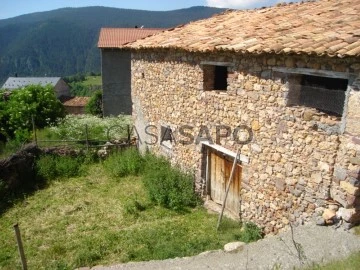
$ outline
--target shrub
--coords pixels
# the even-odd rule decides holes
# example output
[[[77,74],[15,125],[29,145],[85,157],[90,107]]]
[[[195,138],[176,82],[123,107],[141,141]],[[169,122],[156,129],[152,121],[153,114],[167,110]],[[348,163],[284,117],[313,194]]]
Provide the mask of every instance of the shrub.
[[[242,242],[249,243],[255,241],[256,241],[263,238],[263,233],[261,229],[255,224],[251,222],[248,222],[243,224],[241,235],[240,234],[239,240],[244,241]]]
[[[60,177],[74,177],[80,175],[81,169],[84,159],[85,158],[81,156],[77,157],[66,156],[48,155],[43,155],[37,160],[36,165],[37,171],[37,175],[47,180],[51,180]]]
[[[137,149],[133,148],[129,148],[125,150],[114,154],[113,154],[108,158],[104,161],[104,165],[105,169],[111,176],[118,177],[124,177],[130,175],[137,175],[140,173],[143,163],[143,159]]]
[[[193,178],[190,174],[182,172],[177,168],[173,168],[165,158],[161,158],[148,154],[146,157],[146,165],[143,177],[144,186],[148,193],[151,200],[157,204],[169,208],[176,210],[180,210],[186,207],[192,207],[196,205],[197,201],[197,197],[194,191],[193,182]]]
[[[85,108],[86,113],[88,113],[99,117],[103,115],[102,106],[102,91],[96,91],[91,97],[88,103]]]
[[[59,118],[63,117],[65,114],[64,108],[60,101],[55,96],[54,88],[50,85],[43,87],[39,85],[30,85],[24,88],[12,91],[7,101],[6,100],[3,106],[6,112],[1,118],[7,117],[6,130],[1,132],[11,137],[15,136],[19,139],[23,140],[25,136],[30,136],[28,131],[32,130],[32,117],[34,117],[36,127],[41,128],[55,122]]]

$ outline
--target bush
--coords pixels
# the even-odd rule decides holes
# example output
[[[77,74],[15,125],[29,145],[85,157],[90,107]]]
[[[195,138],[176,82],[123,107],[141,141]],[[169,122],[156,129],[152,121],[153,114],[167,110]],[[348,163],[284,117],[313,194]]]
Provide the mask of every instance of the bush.
[[[238,240],[247,243],[253,242],[263,238],[263,233],[261,229],[255,224],[251,222],[246,222],[248,223],[244,223],[242,227],[242,231],[240,236]]]
[[[88,103],[85,108],[86,113],[101,117],[103,115],[102,104],[102,91],[96,91],[91,97]]]
[[[37,171],[37,175],[47,180],[51,180],[60,177],[74,177],[80,175],[82,165],[84,161],[84,157],[81,156],[77,157],[66,156],[48,155],[43,155],[37,160],[36,165]]]
[[[55,122],[59,118],[63,117],[65,114],[64,108],[60,101],[55,96],[54,88],[50,85],[43,87],[39,85],[30,85],[26,87],[12,91],[10,95],[4,92],[0,93],[0,125],[1,123],[0,134],[8,138],[16,137],[19,140],[24,140],[28,138],[32,129],[32,118],[33,116],[36,127],[42,128]]]
[[[193,178],[190,174],[182,172],[177,168],[173,168],[165,158],[161,158],[148,154],[146,157],[146,162],[145,171],[143,177],[143,182],[151,200],[159,205],[176,210],[180,210],[186,207],[194,207],[197,203],[197,197],[194,191]]]
[[[117,177],[123,177],[131,175],[137,175],[140,173],[143,163],[143,159],[137,149],[133,148],[129,148],[125,150],[114,154],[113,154],[108,158],[104,161],[104,167],[107,172],[112,176]]]

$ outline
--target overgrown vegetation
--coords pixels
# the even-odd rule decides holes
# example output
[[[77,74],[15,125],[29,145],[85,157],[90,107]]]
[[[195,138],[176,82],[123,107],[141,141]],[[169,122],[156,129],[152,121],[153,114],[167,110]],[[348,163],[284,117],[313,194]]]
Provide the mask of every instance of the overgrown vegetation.
[[[0,136],[9,140],[15,138],[18,142],[22,142],[28,140],[30,136],[30,132],[32,129],[32,119],[34,120],[36,127],[43,128],[54,123],[59,118],[64,117],[65,113],[64,108],[60,101],[55,96],[54,88],[50,85],[43,87],[39,85],[30,85],[25,88],[14,90],[10,94],[4,91],[0,92]]]
[[[219,231],[216,231],[217,215],[208,214],[206,210],[197,204],[187,202],[195,202],[195,196],[192,185],[188,184],[190,177],[171,167],[166,160],[149,155],[143,157],[134,149],[128,149],[112,156],[104,162],[88,165],[85,170],[78,169],[88,160],[79,158],[76,166],[70,164],[66,157],[42,156],[36,166],[40,175],[49,179],[47,188],[39,191],[17,203],[0,217],[0,238],[4,240],[0,253],[0,268],[19,268],[19,262],[11,224],[19,223],[22,231],[24,245],[30,269],[73,269],[78,267],[134,261],[161,259],[194,255],[204,251],[222,248],[225,243],[236,240],[251,241],[256,239],[258,229],[253,225],[246,225],[242,231],[239,222],[225,219]],[[152,186],[148,177],[154,180],[157,175],[165,182],[163,188],[159,181]],[[168,197],[167,204],[152,198],[152,193],[154,197]],[[126,163],[113,170],[112,166],[121,163]],[[180,187],[188,189],[186,193],[181,193]],[[183,195],[188,198],[184,201],[179,198]],[[178,185],[172,177],[183,183]],[[173,211],[178,209],[180,204],[183,211]],[[161,172],[155,175],[156,168]],[[74,172],[68,175],[68,171]]]
[[[191,174],[182,172],[178,168],[172,167],[168,160],[162,157],[157,157],[151,154],[147,154],[143,158],[136,149],[127,149],[121,153],[117,153],[109,157],[104,163],[104,167],[109,174],[114,177],[122,177],[131,175],[136,177],[141,172],[144,185],[150,200],[154,203],[161,206],[175,210],[180,210],[186,207],[192,207],[196,206],[198,199],[194,191],[193,180]]]
[[[36,167],[38,176],[44,179],[55,179],[59,177],[72,177],[79,176],[81,171],[81,167],[84,162],[85,158],[83,155],[77,156],[70,156],[48,155],[42,155],[36,163]]]
[[[102,102],[102,91],[98,90],[99,91],[94,92],[91,97],[88,103],[85,108],[86,113],[100,117],[103,115]]]
[[[112,140],[122,139],[127,137],[128,127],[131,123],[131,117],[122,115],[115,117],[109,117],[101,118],[96,116],[86,115],[68,115],[64,118],[57,122],[55,126],[50,127],[49,132],[54,134],[58,138],[66,140],[85,140],[86,136],[86,126],[88,131],[88,138],[107,141]]]
[[[148,192],[150,199],[157,204],[165,207],[177,210],[186,207],[191,207],[195,206],[197,202],[197,198],[194,192],[194,180],[190,173],[185,173],[176,167],[172,167],[168,160],[164,158],[159,158],[149,154],[146,157],[146,164],[143,178],[144,186]]]
[[[138,176],[142,169],[142,167],[145,163],[145,160],[135,148],[130,148],[120,153],[116,153],[111,155],[104,161],[104,167],[111,177],[123,177],[132,175],[133,176]]]

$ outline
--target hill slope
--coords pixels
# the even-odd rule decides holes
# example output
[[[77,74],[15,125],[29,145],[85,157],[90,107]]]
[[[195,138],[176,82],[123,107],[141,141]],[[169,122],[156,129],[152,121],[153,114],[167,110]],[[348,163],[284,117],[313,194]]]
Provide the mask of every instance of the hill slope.
[[[64,76],[78,73],[93,72],[100,73],[100,52],[96,45],[101,27],[128,27],[143,26],[147,28],[166,28],[196,20],[209,17],[216,13],[223,11],[223,9],[204,7],[196,7],[171,11],[149,11],[122,9],[102,7],[87,7],[83,8],[66,8],[45,12],[34,13],[3,20],[0,20],[0,85],[4,82],[8,76],[12,76],[16,73],[20,76]]]

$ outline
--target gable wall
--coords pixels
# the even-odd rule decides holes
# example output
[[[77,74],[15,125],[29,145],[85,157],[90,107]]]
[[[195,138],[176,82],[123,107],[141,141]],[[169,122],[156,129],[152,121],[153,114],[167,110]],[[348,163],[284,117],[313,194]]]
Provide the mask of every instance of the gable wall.
[[[360,155],[359,131],[356,120],[360,115],[359,91],[349,90],[349,124],[346,128],[351,134],[338,136],[334,130],[339,130],[344,121],[339,118],[306,108],[286,106],[289,87],[288,75],[273,71],[273,67],[306,68],[355,73],[355,77],[359,75],[360,66],[356,61],[305,56],[282,56],[270,55],[264,56],[238,55],[231,53],[204,54],[175,51],[163,51],[143,50],[132,53],[132,88],[133,114],[137,130],[140,136],[142,150],[146,147],[157,153],[165,155],[185,169],[193,171],[196,176],[196,187],[203,195],[206,188],[202,168],[202,148],[200,144],[181,145],[178,141],[189,139],[179,135],[179,127],[186,125],[194,127],[192,131],[186,131],[196,136],[199,132],[201,125],[208,126],[214,141],[216,137],[216,125],[226,125],[234,129],[239,125],[251,126],[254,136],[252,142],[245,145],[240,145],[234,142],[233,138],[223,138],[220,145],[234,152],[240,147],[242,154],[250,158],[250,164],[243,164],[241,204],[242,217],[255,222],[265,228],[265,233],[276,233],[291,222],[297,224],[309,221],[316,215],[320,215],[328,205],[325,199],[333,196],[345,207],[349,208],[346,213],[356,217],[354,204],[359,202],[359,187]],[[233,66],[229,68],[228,89],[227,93],[207,92],[203,91],[203,78],[202,61],[232,62]],[[154,138],[146,134],[144,130],[147,125],[155,125],[160,132],[160,125],[170,126],[177,141],[171,149],[158,145],[146,145],[145,141],[149,142]],[[153,133],[157,130],[152,128],[147,131]]]
[[[131,101],[131,53],[125,50],[109,49],[102,49],[101,53],[102,57],[102,76],[103,98],[103,110],[104,116],[115,116],[122,114],[131,115],[132,102]]]

